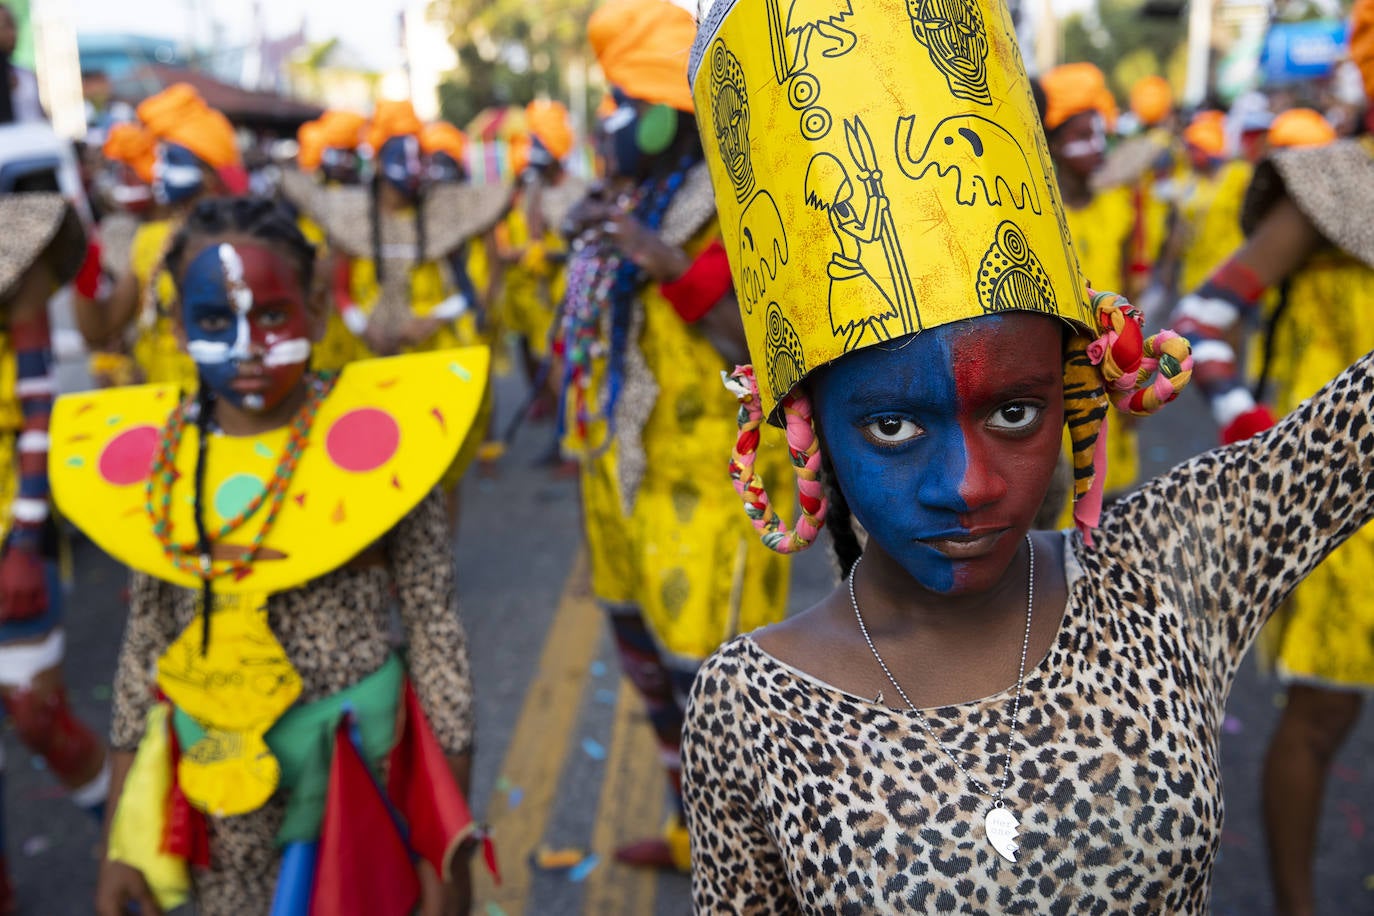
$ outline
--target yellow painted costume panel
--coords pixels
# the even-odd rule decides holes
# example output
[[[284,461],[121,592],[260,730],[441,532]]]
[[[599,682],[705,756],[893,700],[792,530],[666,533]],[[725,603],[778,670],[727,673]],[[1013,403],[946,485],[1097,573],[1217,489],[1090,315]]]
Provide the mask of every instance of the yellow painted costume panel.
[[[172,384],[187,390],[193,389],[198,381],[194,363],[182,350],[175,336],[171,310],[176,307],[177,297],[174,282],[168,271],[159,269],[175,227],[171,220],[157,220],[140,225],[134,236],[131,252],[131,267],[139,283],[141,300],[138,332],[134,345],[134,357],[145,381],[151,384]]]
[[[13,520],[12,505],[19,492],[19,477],[17,439],[23,424],[23,415],[16,388],[17,378],[17,359],[7,333],[0,332],[0,543],[4,542]]]
[[[644,326],[638,342],[660,391],[642,433],[647,469],[628,517],[623,513],[616,448],[603,449],[582,463],[582,498],[594,593],[603,602],[639,605],[661,646],[676,655],[701,661],[732,636],[782,619],[790,580],[785,558],[765,548],[742,510],[727,473],[726,462],[737,435],[735,401],[719,380],[726,363],[703,335],[684,322],[652,285],[643,292]],[[775,483],[775,505],[784,519],[792,517],[791,468],[781,431],[769,429],[757,459],[760,473]],[[717,234],[713,225],[689,245],[689,252],[699,251]]]
[[[221,593],[269,593],[295,586],[341,566],[389,530],[440,481],[474,422],[486,395],[489,357],[484,347],[350,363],[319,409],[312,434],[263,549],[285,553],[285,559],[256,561],[246,577],[224,576],[215,583]],[[139,386],[64,396],[57,401],[52,417],[50,479],[57,506],[104,550],[131,567],[180,586],[197,587],[200,579],[172,564],[150,524],[111,525],[110,519],[148,518],[148,477],[161,431],[179,398],[171,386]],[[214,532],[258,498],[273,478],[290,433],[281,429],[255,437],[217,437],[206,461],[206,521]],[[179,498],[171,501],[172,542],[195,542],[192,500]],[[194,473],[197,434],[193,424],[185,430],[175,463],[183,477]],[[249,541],[260,526],[260,512],[228,539]]]
[[[1055,180],[1012,25],[1003,4],[942,4],[875,0],[859,5],[739,3],[730,10],[709,42],[693,77],[694,97],[717,198],[720,222],[744,318],[758,379],[765,413],[806,373],[858,348],[956,320],[1013,309],[1040,311],[1090,326],[1083,287],[1058,196],[1047,191]],[[920,256],[935,247],[940,258]]]
[[[1260,643],[1263,659],[1274,663],[1283,677],[1338,687],[1367,688],[1374,684],[1374,601],[1370,601],[1370,583],[1374,581],[1374,526],[1365,526],[1338,548],[1303,581],[1265,630]],[[1276,334],[1271,391],[1277,391],[1275,406],[1280,414],[1291,411],[1374,346],[1374,326],[1355,304],[1374,302],[1374,270],[1345,254],[1319,255],[1292,278],[1289,304]]]

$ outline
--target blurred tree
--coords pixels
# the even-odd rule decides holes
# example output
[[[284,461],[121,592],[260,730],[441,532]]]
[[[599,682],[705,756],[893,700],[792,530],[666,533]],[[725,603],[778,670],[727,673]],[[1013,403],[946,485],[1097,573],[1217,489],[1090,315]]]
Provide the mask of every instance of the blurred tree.
[[[1096,8],[1070,15],[1064,19],[1061,48],[1064,61],[1089,61],[1102,69],[1124,110],[1131,86],[1142,77],[1152,74],[1164,75],[1177,90],[1183,86],[1186,63],[1186,18],[1182,15],[1144,15],[1141,0],[1098,0]]]
[[[598,0],[432,0],[431,17],[447,24],[460,65],[439,88],[443,118],[464,125],[483,109],[493,105],[524,104],[541,95],[567,102],[570,85],[577,86],[578,78],[568,79],[572,71],[584,72],[592,55],[586,39],[586,24]]]

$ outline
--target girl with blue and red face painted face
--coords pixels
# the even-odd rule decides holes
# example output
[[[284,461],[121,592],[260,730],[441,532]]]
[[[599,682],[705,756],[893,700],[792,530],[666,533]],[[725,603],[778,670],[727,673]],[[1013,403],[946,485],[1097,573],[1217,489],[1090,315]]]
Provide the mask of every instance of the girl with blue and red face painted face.
[[[462,627],[454,614],[452,544],[439,481],[477,412],[480,388],[448,386],[448,379],[471,378],[447,367],[477,358],[472,350],[386,360],[384,381],[360,361],[341,374],[311,371],[312,344],[322,331],[324,305],[313,283],[316,253],[285,208],[264,199],[206,200],[193,209],[169,246],[167,262],[178,284],[177,332],[195,364],[199,384],[185,397],[166,385],[105,392],[68,417],[108,411],[112,442],[126,443],[157,429],[157,445],[142,456],[152,515],[111,512],[127,525],[101,545],[134,566],[129,623],[116,677],[111,790],[118,803],[97,893],[100,912],[122,912],[129,901],[150,912],[192,897],[204,913],[306,912],[300,889],[345,896],[359,889],[426,907],[466,894],[466,866],[449,851],[473,838],[466,803],[472,696]],[[272,695],[288,694],[263,714],[270,726],[249,777],[226,768],[196,779],[169,766],[168,734],[189,750],[199,736],[243,718],[225,687],[248,670],[277,672]],[[204,859],[190,843],[157,850],[136,838],[162,829],[130,826],[131,818],[163,816],[163,799],[139,794],[148,770],[165,766],[186,800],[176,815],[205,830],[204,811],[217,814]],[[324,523],[303,522],[312,544],[290,539],[287,513],[306,513],[355,498],[348,525],[322,534]],[[397,404],[432,389],[444,441],[428,446]],[[362,838],[353,813],[362,798],[391,811],[413,834]],[[395,601],[411,637],[408,665],[390,650],[384,621]],[[245,597],[223,582],[253,582],[264,566],[298,580]],[[301,787],[344,780],[345,759],[357,765],[347,790],[322,799]],[[205,672],[166,677],[188,639]],[[363,843],[377,866],[364,874],[348,872],[345,849]],[[180,550],[195,553],[196,588],[177,578]],[[156,718],[148,672],[156,670],[170,722]],[[119,498],[104,474],[80,503]],[[161,546],[149,554],[121,555],[117,545],[149,538]],[[157,427],[135,420],[152,389]],[[406,786],[374,780],[385,771],[410,773]],[[172,536],[174,507],[190,504],[191,514]],[[297,749],[331,747],[332,754],[297,759]],[[82,526],[103,524],[79,512],[68,514]],[[338,556],[325,564],[309,558],[321,549]],[[364,493],[368,480],[385,480],[381,492]],[[289,803],[293,813],[283,828],[279,812]],[[245,620],[234,616],[247,605],[258,608]]]
[[[813,608],[726,644],[698,672],[682,735],[684,795],[693,851],[695,911],[702,914],[1117,911],[1202,915],[1210,910],[1211,875],[1222,833],[1219,717],[1243,657],[1265,621],[1329,551],[1374,517],[1374,450],[1368,422],[1374,353],[1368,354],[1268,434],[1197,458],[1103,508],[1106,406],[1144,416],[1173,398],[1192,375],[1189,345],[1170,331],[1146,338],[1140,313],[1120,296],[1086,291],[1052,165],[1005,6],[979,0],[960,12],[980,67],[952,69],[928,7],[889,0],[779,11],[761,0],[722,0],[704,12],[689,68],[731,267],[749,284],[740,306],[754,361],[727,378],[741,405],[730,475],[764,544],[784,554],[800,551],[829,529],[843,580]],[[767,421],[786,428],[802,514],[793,526],[774,510],[759,463]],[[1066,432],[1074,447],[1074,529],[1032,532]],[[816,206],[841,170],[863,185],[862,231],[837,234],[836,207]],[[1050,128],[1098,104],[1081,86],[1050,95]],[[1269,265],[1306,256],[1316,232],[1309,227],[1296,254],[1265,247]],[[1228,313],[1213,301],[1196,307],[1195,317]]]

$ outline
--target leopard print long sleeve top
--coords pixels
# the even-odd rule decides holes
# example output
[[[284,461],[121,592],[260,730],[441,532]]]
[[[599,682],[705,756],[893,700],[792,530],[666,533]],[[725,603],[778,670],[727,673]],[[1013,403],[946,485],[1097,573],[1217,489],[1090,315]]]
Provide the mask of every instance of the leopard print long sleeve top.
[[[1244,443],[1199,455],[1109,509],[1090,549],[1076,532],[1066,536],[1067,605],[1062,626],[1046,657],[1028,673],[1008,799],[1022,822],[1016,863],[1005,862],[988,844],[982,820],[988,806],[927,736],[911,713],[847,694],[780,662],[743,635],[707,661],[695,683],[681,750],[698,914],[1098,913],[1205,914],[1223,821],[1218,740],[1226,701],[1242,658],[1271,612],[1329,552],[1374,515],[1371,353],[1274,428]],[[1014,688],[980,701],[924,711],[931,725],[979,780],[1000,775],[1002,744],[988,747],[987,736],[1005,734]]]
[[[474,712],[465,633],[457,611],[454,563],[443,495],[436,489],[379,542],[386,562],[342,567],[301,587],[269,596],[268,623],[302,678],[301,704],[330,696],[380,668],[391,651],[388,628],[393,586],[407,640],[407,671],[439,743],[452,755],[470,749]],[[198,594],[137,573],[132,576],[130,611],[116,673],[111,746],[118,750],[134,750],[141,738],[148,709],[152,702],[156,660],[195,616]]]

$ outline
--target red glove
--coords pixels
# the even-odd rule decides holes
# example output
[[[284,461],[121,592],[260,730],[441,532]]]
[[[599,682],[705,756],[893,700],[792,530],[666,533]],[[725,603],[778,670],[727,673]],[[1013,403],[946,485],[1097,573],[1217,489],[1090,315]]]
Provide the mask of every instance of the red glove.
[[[102,251],[99,239],[93,235],[88,243],[85,259],[74,281],[74,287],[79,294],[88,299],[93,299],[97,298],[102,272],[101,257]]]
[[[1258,405],[1239,415],[1221,431],[1222,444],[1227,445],[1247,439],[1275,425],[1277,421],[1270,408],[1264,405]]]

